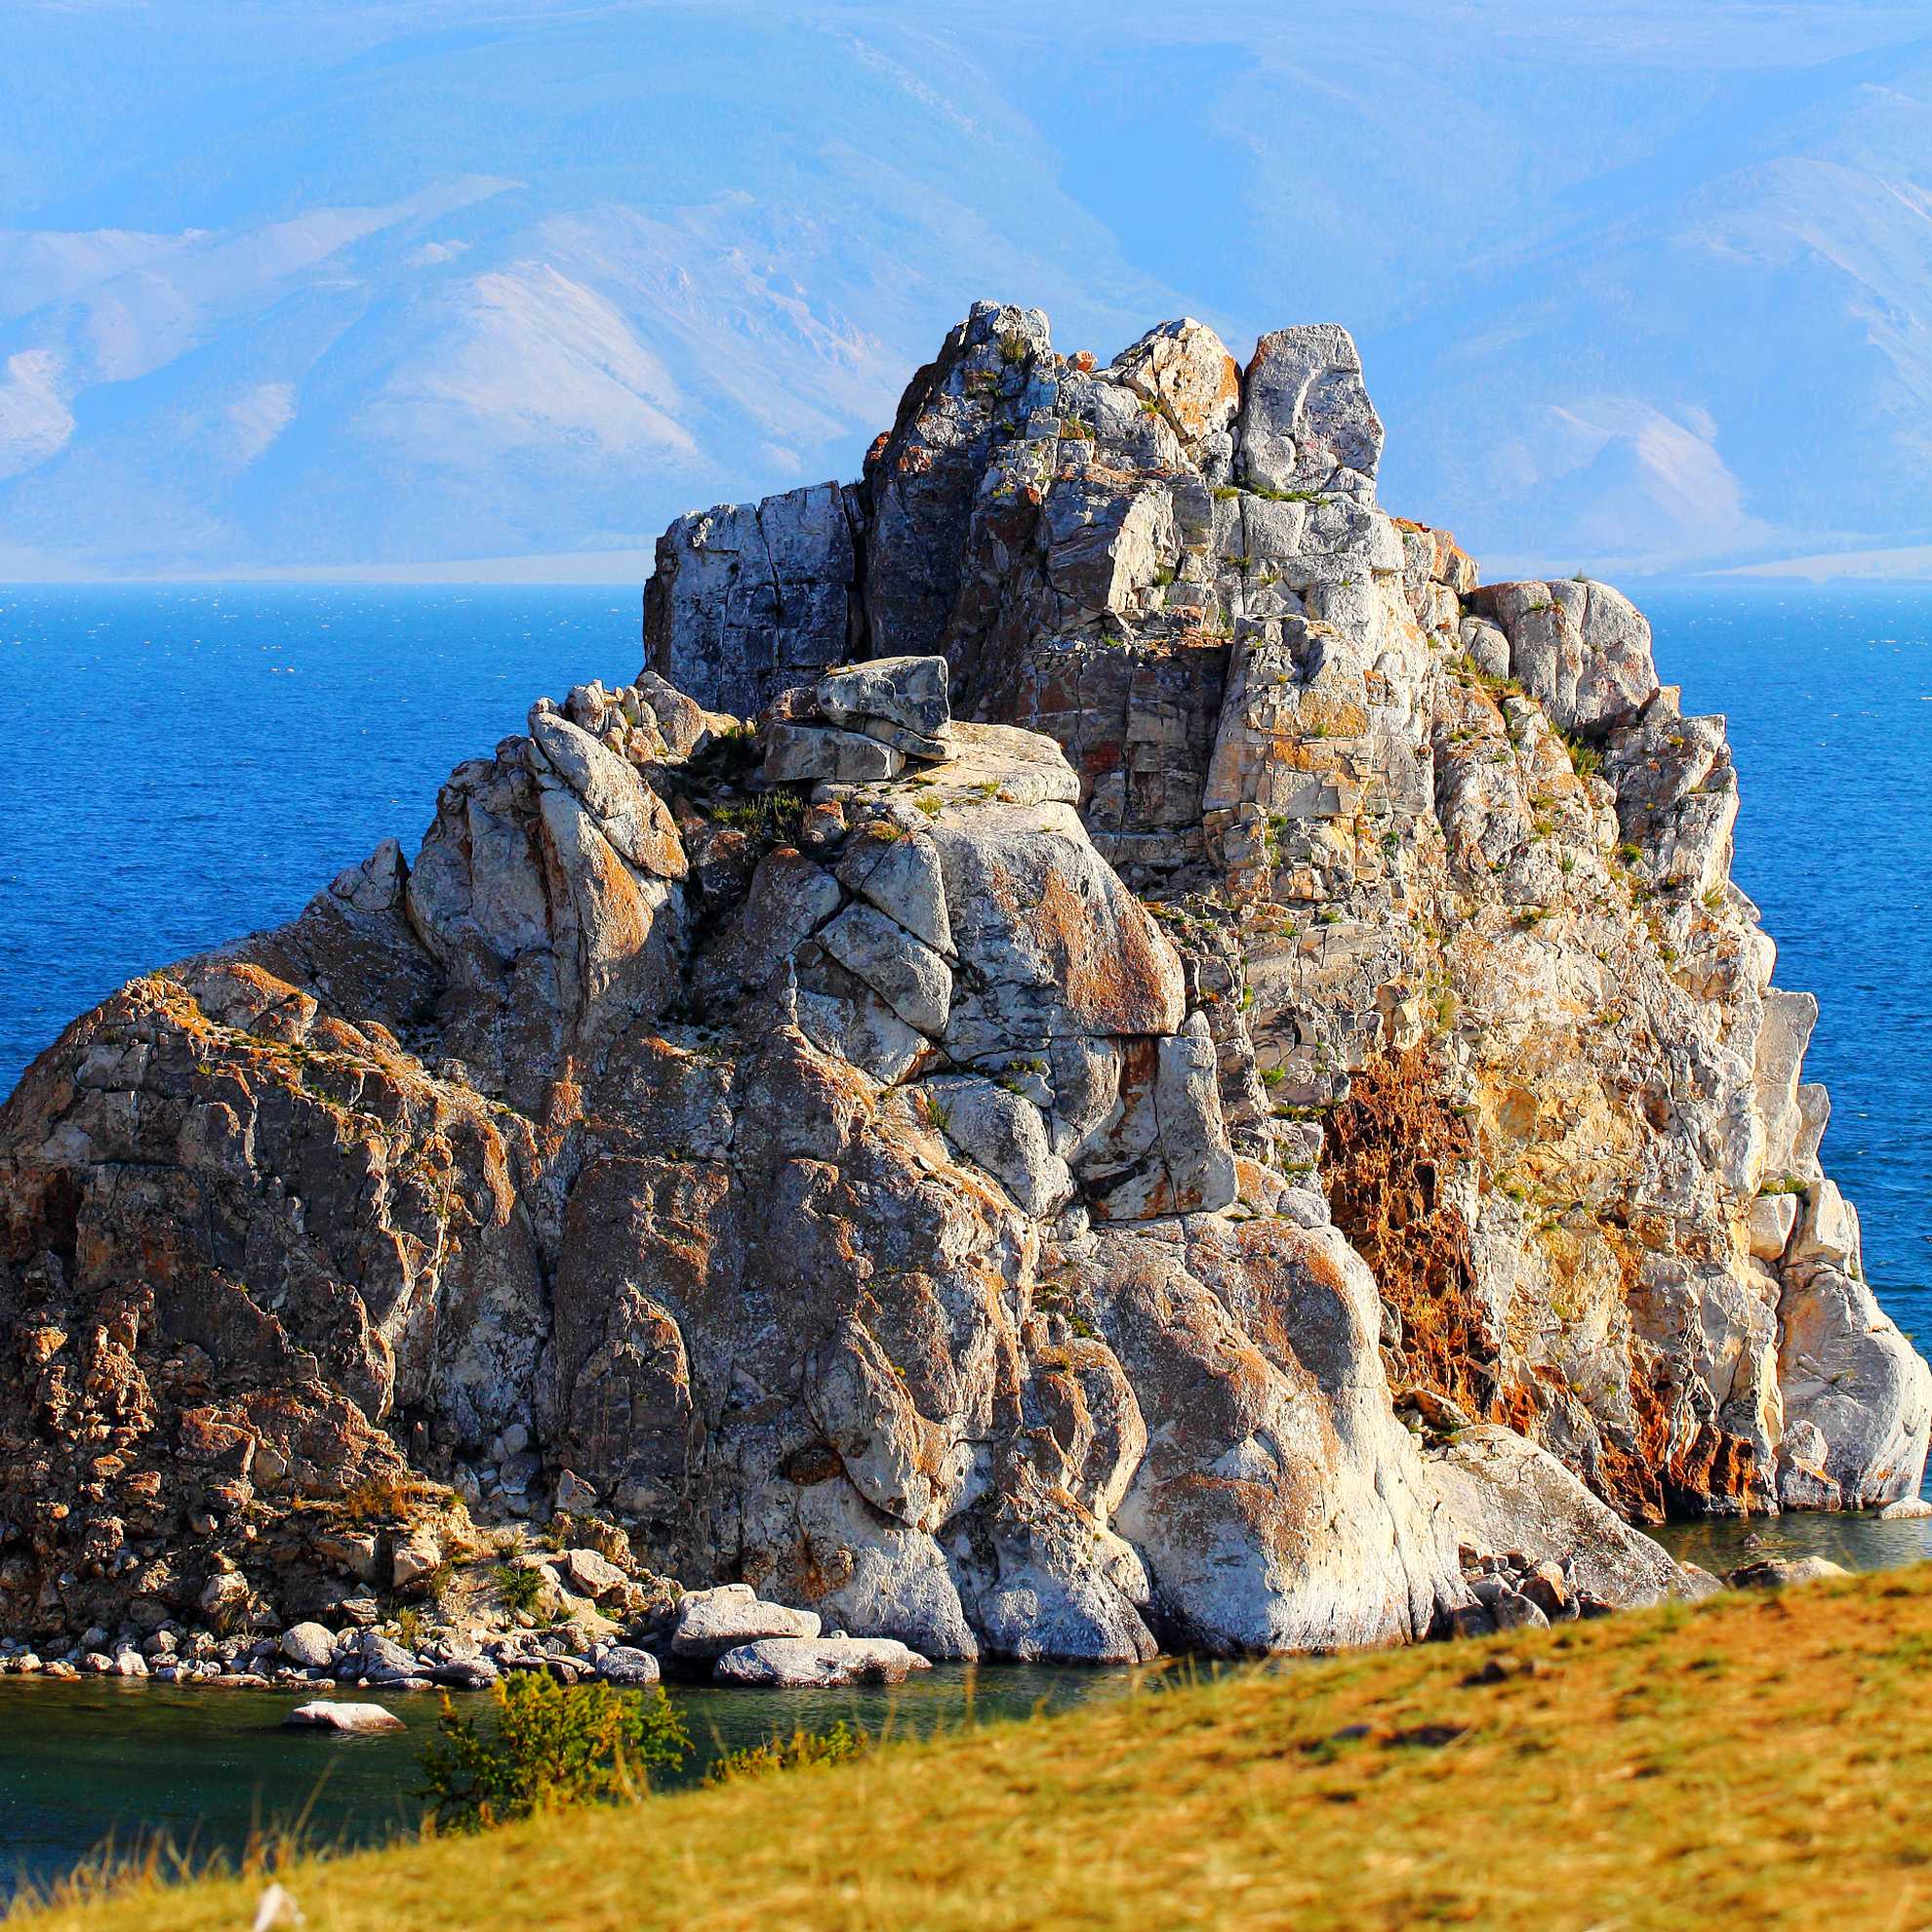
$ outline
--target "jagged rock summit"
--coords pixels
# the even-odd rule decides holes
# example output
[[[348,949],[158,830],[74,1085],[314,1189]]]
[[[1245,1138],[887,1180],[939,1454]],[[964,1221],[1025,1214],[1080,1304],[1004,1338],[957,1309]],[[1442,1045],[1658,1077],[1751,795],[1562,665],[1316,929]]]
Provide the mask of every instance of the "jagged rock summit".
[[[645,603],[646,670],[622,689],[584,684],[451,777],[413,861],[390,840],[284,927],[137,981],[67,1028],[0,1112],[0,1627],[23,1636],[188,1616],[289,1620],[371,1587],[421,1588],[470,1522],[570,1514],[627,1561],[805,1608],[768,1639],[897,1638],[923,1655],[1135,1659],[1171,1644],[1229,1653],[1388,1640],[1695,1586],[1631,1525],[1678,1512],[1870,1507],[1916,1493],[1932,1419],[1932,1380],[1862,1279],[1856,1217],[1817,1164],[1826,1097],[1798,1077],[1815,1003],[1771,986],[1774,948],[1727,873],[1738,792],[1720,719],[1684,717],[1629,601],[1593,582],[1486,585],[1452,539],[1377,507],[1382,432],[1347,332],[1325,325],[1265,336],[1244,371],[1201,323],[1162,324],[1108,364],[1056,353],[1039,312],[982,303],[915,379],[860,480],[683,517],[664,536]]]

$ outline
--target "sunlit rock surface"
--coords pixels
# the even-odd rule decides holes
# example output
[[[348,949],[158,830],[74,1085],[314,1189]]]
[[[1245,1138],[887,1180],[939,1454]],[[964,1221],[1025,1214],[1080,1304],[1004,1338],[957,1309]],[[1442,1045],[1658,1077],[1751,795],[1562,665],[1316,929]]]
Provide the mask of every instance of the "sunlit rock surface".
[[[1040,312],[980,304],[916,379],[858,482],[684,516],[661,543],[635,683],[581,686],[450,777],[413,860],[390,840],[283,927],[132,983],[62,1034],[0,1113],[0,1626],[22,1635],[170,1617],[308,1616],[354,1589],[420,1582],[442,1547],[411,1511],[541,1521],[559,1504],[690,1587],[739,1582],[819,1623],[740,1636],[897,1638],[924,1657],[1141,1659],[1173,1645],[1232,1653],[1424,1637],[1469,1611],[1481,1557],[1513,1550],[1599,1595],[1660,1593],[1682,1580],[1633,1524],[1679,1513],[1870,1507],[1916,1494],[1932,1381],[1863,1280],[1856,1217],[1817,1164],[1826,1100],[1800,1073],[1816,1003],[1770,986],[1774,947],[1727,873],[1738,794],[1721,720],[1683,718],[1630,602],[1596,583],[1480,584],[1454,540],[1377,506],[1382,429],[1344,330],[1277,330],[1242,368],[1203,324],[1162,324],[1107,368],[1057,355]]]

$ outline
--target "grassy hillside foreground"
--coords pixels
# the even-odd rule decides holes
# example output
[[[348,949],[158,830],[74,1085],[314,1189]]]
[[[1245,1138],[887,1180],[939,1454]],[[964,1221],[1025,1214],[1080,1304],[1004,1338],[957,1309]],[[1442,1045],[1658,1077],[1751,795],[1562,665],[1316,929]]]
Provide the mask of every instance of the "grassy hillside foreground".
[[[1621,1927],[1701,1924],[1911,1926],[1932,1923],[1932,1565],[1638,1615],[1513,1638],[1236,1671],[1059,1715],[887,1748],[860,1760],[325,1862],[303,1862],[279,1873],[315,1932],[472,1927],[641,1928],[885,1928],[1364,1927],[1444,1922],[1493,1927]],[[249,1926],[263,1887],[260,1877],[139,1891],[25,1921],[135,1932]]]

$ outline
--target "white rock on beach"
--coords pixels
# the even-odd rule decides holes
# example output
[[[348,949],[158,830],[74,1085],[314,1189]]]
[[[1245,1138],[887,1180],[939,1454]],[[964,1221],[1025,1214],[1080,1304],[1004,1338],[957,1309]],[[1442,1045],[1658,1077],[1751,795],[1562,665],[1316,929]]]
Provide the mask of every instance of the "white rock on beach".
[[[681,1600],[670,1645],[673,1656],[685,1660],[712,1660],[726,1651],[767,1637],[817,1638],[823,1626],[818,1614],[760,1600],[749,1586],[733,1584],[687,1593]]]
[[[1573,1587],[1619,1607],[1706,1593],[1655,1541],[1621,1520],[1554,1458],[1500,1425],[1479,1424],[1463,1429],[1427,1465],[1433,1486],[1465,1541],[1477,1548],[1520,1550],[1534,1561],[1550,1559],[1562,1565]]]
[[[313,1670],[332,1666],[336,1652],[335,1634],[319,1623],[305,1622],[292,1627],[282,1632],[278,1643],[282,1656],[295,1665]]]
[[[660,1682],[661,1670],[657,1659],[645,1650],[627,1645],[611,1645],[595,1657],[597,1672],[605,1681],[624,1688],[647,1688]]]
[[[382,1706],[369,1703],[338,1702],[332,1699],[319,1699],[295,1708],[282,1719],[285,1727],[320,1729],[345,1735],[373,1735],[406,1728],[402,1719]]]
[[[910,1671],[931,1670],[931,1662],[903,1643],[889,1638],[764,1638],[724,1652],[713,1665],[713,1679],[724,1683],[780,1688],[826,1688],[864,1682],[901,1683]]]

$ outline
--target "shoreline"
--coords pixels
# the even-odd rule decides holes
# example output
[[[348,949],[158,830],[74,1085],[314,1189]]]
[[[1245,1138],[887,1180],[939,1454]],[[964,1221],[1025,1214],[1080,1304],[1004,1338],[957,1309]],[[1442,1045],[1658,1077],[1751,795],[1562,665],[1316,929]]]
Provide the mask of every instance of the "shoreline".
[[[492,1921],[591,1932],[782,1922],[805,1932],[844,1932],[858,1922],[978,1932],[990,1922],[1092,1927],[1242,1924],[1268,1912],[1311,1932],[1446,1918],[1507,1929],[1594,1923],[1679,1925],[1681,1900],[1749,1924],[1805,1923],[1820,1857],[1831,1858],[1832,1913],[1843,1924],[1892,1923],[1922,1878],[1926,1787],[1899,1773],[1924,1749],[1912,1674],[1932,1625],[1932,1569],[1884,1580],[1854,1579],[1491,1640],[1454,1655],[1427,1647],[1309,1662],[1292,1672],[1250,1668],[1020,1720],[906,1737],[825,1770],[658,1790],[635,1805],[590,1806],[475,1835],[390,1836],[380,1848],[324,1855],[286,1837],[253,1866],[220,1842],[227,1870],[174,1884],[166,1862],[104,1867],[67,1891],[43,1858],[34,1932],[210,1932],[253,1921],[272,1879],[310,1921],[352,1932],[393,1925],[402,1899],[418,1932],[459,1932],[488,1897]],[[1482,1831],[1444,1831],[1444,1799],[1475,1795]],[[327,1761],[374,1768],[394,1756],[376,1739]]]
[[[248,1641],[166,1627],[144,1637],[91,1631],[51,1657],[27,1640],[0,1635],[0,1677],[74,1683],[115,1681],[189,1690],[253,1691],[306,1695],[423,1696],[484,1691],[507,1670],[547,1669],[566,1683],[601,1681],[627,1688],[662,1680],[665,1687],[766,1690],[767,1685],[720,1683],[700,1666],[681,1666],[670,1654],[662,1619],[656,1631],[592,1635],[571,1621],[501,1630],[472,1624],[463,1631],[439,1626],[412,1654],[413,1668],[403,1669],[403,1634],[398,1618],[377,1618],[335,1633],[345,1644],[353,1629],[363,1640],[361,1655],[381,1658],[383,1668],[349,1670],[342,1663],[299,1665],[282,1652],[286,1632],[262,1632]],[[1914,1497],[1912,1506],[1850,1512],[1786,1511],[1772,1516],[1677,1518],[1643,1532],[1680,1565],[1711,1581],[1706,1595],[1740,1588],[1735,1572],[1755,1563],[1825,1560],[1853,1575],[1901,1568],[1932,1557],[1932,1504]],[[1286,1663],[1331,1652],[1281,1652],[1236,1660],[1182,1648],[1134,1667],[1107,1660],[977,1658],[950,1666],[968,1670],[1049,1670],[1100,1673],[1246,1663]],[[1545,1625],[1651,1608],[1646,1604],[1612,1605],[1598,1601],[1580,1612],[1544,1614]],[[1451,1625],[1403,1648],[1486,1636],[1497,1627],[1459,1629]],[[1716,1573],[1698,1557],[1726,1555],[1739,1559]],[[634,1660],[641,1654],[653,1665],[652,1674],[640,1680]],[[228,1668],[246,1657],[257,1660],[245,1669]],[[1515,1573],[1519,1582],[1533,1566],[1525,1562]]]

